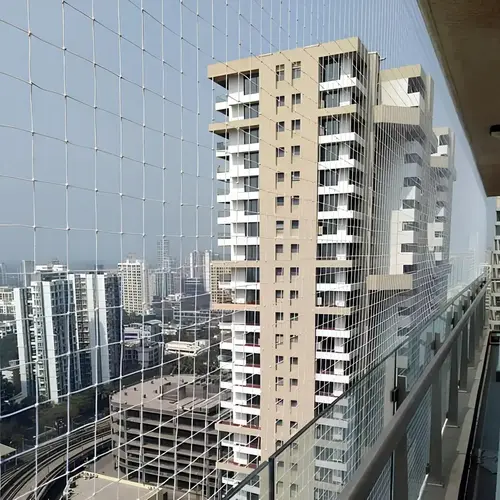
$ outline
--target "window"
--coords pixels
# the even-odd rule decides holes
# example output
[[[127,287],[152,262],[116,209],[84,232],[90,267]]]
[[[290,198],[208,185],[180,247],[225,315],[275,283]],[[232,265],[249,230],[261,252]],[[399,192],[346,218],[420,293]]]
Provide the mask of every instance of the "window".
[[[416,177],[405,177],[404,180],[404,187],[416,187],[420,189],[421,190],[422,189],[421,185],[421,181],[420,178]]]
[[[292,94],[292,105],[296,105],[301,104],[301,94],[299,93],[294,93],[296,94]]]
[[[276,334],[275,337],[275,342],[276,346],[281,345],[283,344],[284,340],[284,335],[282,334]]]
[[[330,135],[339,134],[340,126],[340,120],[336,117],[322,117],[319,126],[319,135],[323,136],[326,135]]]
[[[290,298],[291,300],[298,299],[299,295],[299,294],[298,290],[291,290],[290,293]]]
[[[278,364],[282,364],[284,361],[284,357],[279,355],[275,357],[275,363]]]
[[[292,254],[300,252],[299,251],[299,244],[291,244],[291,252]]]
[[[297,387],[298,385],[298,379],[292,378],[290,380],[290,386],[293,387]]]
[[[245,236],[250,237],[258,237],[259,235],[259,223],[255,222],[251,223],[247,223],[245,227]]]
[[[284,157],[285,155],[285,148],[283,147],[279,147],[277,148],[276,149],[276,157]]]
[[[245,260],[259,260],[260,256],[260,252],[259,247],[258,245],[247,245],[245,248]]]
[[[401,252],[404,253],[413,252],[417,252],[418,250],[418,245],[415,243],[407,243],[405,244],[401,244]]]
[[[422,166],[423,162],[422,158],[416,153],[410,153],[404,155],[404,163],[406,164],[411,163],[415,163],[421,166]]]
[[[276,205],[279,206],[284,206],[284,198],[283,196],[279,196],[277,197],[276,198]]]
[[[293,366],[297,366],[298,364],[298,357],[291,357],[290,360],[290,365]]]
[[[317,173],[319,178],[318,181],[319,186],[336,186],[338,183],[338,170],[327,169],[329,170],[321,170]],[[349,169],[349,177],[356,175],[350,172],[360,172],[356,169]]]
[[[291,400],[290,402],[290,406],[293,407],[298,407],[298,401],[296,400]]]
[[[299,268],[297,267],[291,267],[290,270],[290,276],[293,277],[299,276]]]
[[[251,177],[247,177],[243,178],[244,187],[244,191],[247,192],[257,192],[259,187],[259,177],[257,176],[249,176]]]
[[[418,209],[420,208],[420,204],[417,200],[413,200],[409,199],[411,200],[402,200],[402,208],[405,209]]]
[[[283,253],[283,245],[281,244],[276,244],[275,247],[276,254],[280,254]]]
[[[276,99],[276,105],[277,107],[281,107],[285,106],[285,96],[277,96]]]
[[[285,401],[281,398],[276,398],[275,400],[275,404],[278,406],[283,406],[284,402]]]
[[[278,268],[275,268],[275,276],[283,276],[284,274],[284,268],[280,267],[276,267]]]
[[[248,152],[250,153],[245,153],[243,154],[244,166],[245,169],[254,168],[258,168],[259,166],[259,152]]]
[[[300,171],[295,171],[291,172],[291,180],[292,182],[301,180],[300,179]]]
[[[245,105],[244,108],[244,119],[258,118],[259,114],[259,106],[258,102],[253,104]]]
[[[292,220],[291,223],[291,227],[292,231],[294,229],[299,229],[299,220]]]
[[[340,106],[340,90],[331,90],[327,91],[321,92],[321,96],[320,108],[332,108]]]
[[[243,130],[244,145],[245,144],[255,144],[259,142],[259,130],[258,128],[255,128],[251,129]]]
[[[292,79],[297,79],[301,77],[301,62],[293,62],[292,65]]]
[[[290,345],[296,343],[298,343],[298,335],[294,334],[295,335],[290,335]]]
[[[276,444],[276,449],[278,449],[283,446],[283,441],[281,440],[277,440],[275,444]],[[283,488],[283,483],[279,481],[277,484],[277,485],[281,484],[281,491]]]
[[[281,121],[276,123],[276,132],[284,132],[285,130],[285,122],[283,121]]]
[[[291,421],[290,424],[290,428],[293,429],[298,429],[298,423],[294,421]],[[295,486],[295,495],[297,491],[297,489],[296,485],[291,485],[294,486]],[[290,489],[292,493],[292,487]]]
[[[300,146],[298,145],[293,145],[291,148],[292,157],[293,156],[300,156]]]
[[[284,291],[282,290],[275,290],[275,296],[276,300],[281,299],[283,299],[284,295]]]
[[[277,172],[276,175],[276,182],[283,182],[284,180],[285,175],[284,172]]]
[[[298,321],[299,317],[299,314],[297,313],[290,313],[290,321]]]
[[[301,128],[301,123],[300,119],[293,119],[291,123],[291,127],[292,131],[299,131]]]
[[[284,313],[282,312],[276,312],[275,315],[275,319],[276,323],[278,321],[283,321],[284,317]]]
[[[328,56],[320,57],[320,71],[321,69],[320,77],[320,81],[323,82],[338,80],[340,77],[341,59],[341,55]]]
[[[283,81],[285,77],[285,68],[284,64],[281,64],[276,66],[276,81]]]
[[[448,134],[444,134],[439,136],[439,146],[445,145],[449,145],[449,136]]]
[[[281,419],[276,419],[275,423],[276,427],[279,427],[283,425],[283,420]]]
[[[284,384],[284,378],[282,377],[276,377],[275,380],[276,385],[279,386],[283,386]]]
[[[259,76],[258,72],[250,72],[249,75],[243,75],[244,79],[244,94],[247,95],[257,93],[259,92]]]
[[[339,159],[339,143],[333,143],[331,144],[325,144],[319,146],[319,161],[323,162],[324,161],[335,161]]]
[[[291,199],[291,202],[293,206],[298,206],[300,203],[300,197],[297,195],[293,195]]]
[[[419,223],[414,221],[410,221],[408,222],[403,222],[402,225],[402,231],[417,231],[419,226],[418,224]]]
[[[417,76],[419,77],[410,77],[408,80],[408,92],[409,94],[413,93],[417,93],[417,92],[421,94],[424,99],[425,97],[425,85],[423,80],[421,76]]]
[[[255,215],[259,214],[259,200],[244,200],[244,214],[247,215]]]
[[[276,221],[276,232],[278,233],[282,233],[284,229],[284,221],[280,220]]]
[[[443,238],[444,236],[444,232],[442,231],[436,231],[435,233],[435,237],[438,238]]]

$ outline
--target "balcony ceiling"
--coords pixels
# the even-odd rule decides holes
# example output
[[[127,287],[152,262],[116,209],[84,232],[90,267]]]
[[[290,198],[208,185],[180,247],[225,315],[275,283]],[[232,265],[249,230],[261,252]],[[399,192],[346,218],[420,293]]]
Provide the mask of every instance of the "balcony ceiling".
[[[474,154],[487,196],[500,196],[500,140],[490,137],[489,130],[491,125],[500,124],[500,0],[418,0],[437,54],[449,83],[450,90]]]

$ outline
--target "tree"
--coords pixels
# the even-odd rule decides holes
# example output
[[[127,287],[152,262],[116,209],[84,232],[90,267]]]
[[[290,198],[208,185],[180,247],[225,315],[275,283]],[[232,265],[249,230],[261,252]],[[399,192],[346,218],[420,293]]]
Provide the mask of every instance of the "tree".
[[[1,339],[0,340],[0,367],[5,367],[9,366],[9,361],[18,359],[17,336],[12,334],[10,334]]]

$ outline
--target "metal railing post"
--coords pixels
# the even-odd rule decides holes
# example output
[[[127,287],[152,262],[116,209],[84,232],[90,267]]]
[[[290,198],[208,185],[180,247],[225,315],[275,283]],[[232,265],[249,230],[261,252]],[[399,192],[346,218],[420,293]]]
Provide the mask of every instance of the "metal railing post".
[[[407,433],[405,432],[394,449],[393,458],[393,489],[392,496],[393,500],[408,500],[408,465],[407,460],[408,458]],[[398,409],[406,397],[406,377],[402,376],[398,376],[397,383],[398,394],[397,403],[397,407]]]
[[[459,389],[460,392],[467,392],[468,365],[468,338],[470,326],[470,318],[464,327],[461,332],[460,364]],[[469,297],[466,297],[463,306],[462,311],[462,315],[466,312],[470,304]]]
[[[269,494],[268,496],[269,500],[275,500],[276,493],[275,470],[275,460],[273,456],[272,456],[268,458],[268,490]]]
[[[479,311],[474,310],[471,317],[469,325],[468,348],[468,367],[474,367],[476,362],[475,358],[476,350],[476,336],[479,336],[477,331],[478,327],[478,321]]]
[[[439,370],[433,383],[431,389],[431,418],[430,439],[429,462],[429,473],[428,484],[432,485],[443,486],[442,463],[442,443],[441,428],[442,424],[441,420],[442,408],[441,370]],[[441,339],[439,333],[434,332],[434,354],[438,351],[441,345]]]
[[[455,342],[452,347],[450,354],[450,379],[449,384],[448,407],[447,415],[448,421],[448,426],[453,427],[458,427],[458,342]],[[458,324],[461,316],[462,306],[461,301],[458,307],[454,307],[453,318],[452,317],[451,330]]]

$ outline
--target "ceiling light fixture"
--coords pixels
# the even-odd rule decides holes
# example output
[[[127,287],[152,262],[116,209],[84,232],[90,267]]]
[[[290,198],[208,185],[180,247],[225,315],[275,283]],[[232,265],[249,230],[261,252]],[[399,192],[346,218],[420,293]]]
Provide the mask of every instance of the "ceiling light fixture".
[[[492,125],[490,128],[490,135],[495,138],[498,139],[500,139],[500,124],[495,124],[497,125]]]

